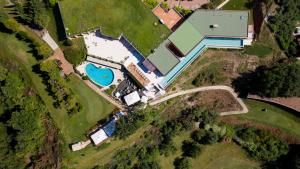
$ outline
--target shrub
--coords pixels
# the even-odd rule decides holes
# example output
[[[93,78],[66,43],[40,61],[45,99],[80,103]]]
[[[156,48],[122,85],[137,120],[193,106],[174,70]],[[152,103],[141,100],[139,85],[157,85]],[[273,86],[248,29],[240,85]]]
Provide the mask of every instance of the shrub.
[[[175,6],[174,9],[181,14],[181,15],[186,16],[192,13],[194,11],[187,9],[177,6]]]
[[[88,76],[82,76],[82,80],[88,80],[89,79]]]
[[[156,7],[158,4],[157,0],[146,0],[144,1],[147,6],[152,9]]]
[[[168,138],[164,138],[164,139],[160,145],[159,146],[159,150],[161,154],[167,157],[172,154],[175,153],[177,149],[176,148],[176,147],[174,143],[171,139],[172,138],[166,137]]]
[[[279,157],[288,153],[288,145],[287,143],[282,141],[278,138],[265,131],[253,128],[248,128],[242,127],[238,129],[236,133],[237,137],[235,139],[242,147],[246,149],[249,154],[254,158],[259,160],[270,161],[274,161],[279,158]]]
[[[196,143],[198,142],[190,141],[184,141],[182,147],[183,155],[185,156],[194,158],[198,156],[199,154],[200,156],[201,150],[202,152],[200,144]]]
[[[217,133],[215,133],[211,131],[206,131],[205,135],[200,141],[200,143],[205,144],[214,144],[218,142],[219,140],[219,134]]]
[[[217,64],[213,64],[207,67],[199,73],[196,77],[192,82],[192,84],[196,86],[200,86],[206,84],[211,84],[213,85],[224,81],[225,79],[225,78],[221,72],[221,65]]]
[[[199,143],[200,143],[203,138],[206,134],[206,131],[203,129],[199,130],[197,130],[193,132],[191,137],[192,137],[193,140]]]
[[[191,167],[191,162],[189,158],[183,157],[185,158],[176,158],[174,162],[175,169],[190,169]]]

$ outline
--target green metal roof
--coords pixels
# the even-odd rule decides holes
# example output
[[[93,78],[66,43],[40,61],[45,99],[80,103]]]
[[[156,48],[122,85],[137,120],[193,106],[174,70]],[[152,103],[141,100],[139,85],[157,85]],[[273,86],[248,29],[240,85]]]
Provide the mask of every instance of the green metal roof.
[[[169,36],[169,40],[185,55],[189,53],[189,52],[195,45],[201,41],[203,37],[230,37],[234,38],[243,37],[247,37],[248,29],[248,25],[249,11],[228,11],[218,10],[220,11],[212,10],[197,10],[172,34]]]
[[[247,37],[248,29],[248,24],[249,12],[247,11],[234,11],[230,10],[226,11],[222,10],[217,11],[213,10],[199,10],[189,17],[187,21],[193,25],[199,32],[205,36],[216,37]],[[212,24],[218,26],[214,28],[211,28]]]
[[[167,47],[167,46],[170,42],[169,40],[165,40],[155,51],[155,52],[147,57],[154,66],[164,75],[168,73],[171,69],[179,63],[179,61],[170,51]]]
[[[192,50],[194,46],[196,46],[203,37],[197,29],[189,22],[184,22],[174,33],[169,36],[169,39],[184,55],[188,54],[190,50]]]

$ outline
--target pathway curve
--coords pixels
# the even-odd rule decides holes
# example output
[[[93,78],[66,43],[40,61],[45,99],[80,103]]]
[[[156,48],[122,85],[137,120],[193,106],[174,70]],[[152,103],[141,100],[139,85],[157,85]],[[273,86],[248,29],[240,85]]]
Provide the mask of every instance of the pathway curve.
[[[217,10],[221,9],[223,6],[227,4],[230,0],[225,0],[225,1],[221,3],[221,4],[216,7]]]
[[[235,97],[237,102],[239,103],[242,108],[242,110],[225,112],[221,112],[220,114],[221,116],[228,115],[240,114],[247,113],[248,111],[248,109],[242,100],[243,99],[238,98],[238,96],[231,87],[227,86],[219,85],[217,86],[212,86],[202,87],[186,90],[177,92],[169,95],[157,100],[155,100],[149,103],[152,107],[153,106],[166,101],[173,98],[184,95],[194,93],[206,91],[215,90],[225,90],[229,92]]]

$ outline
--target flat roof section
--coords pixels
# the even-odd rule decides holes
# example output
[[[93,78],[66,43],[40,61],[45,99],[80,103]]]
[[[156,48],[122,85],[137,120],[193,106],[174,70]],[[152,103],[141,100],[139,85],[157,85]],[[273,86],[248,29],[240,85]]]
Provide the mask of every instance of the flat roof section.
[[[210,37],[247,37],[248,29],[249,11],[242,11],[222,10],[196,10],[187,20],[187,22],[191,23],[197,31],[199,31],[202,35]]]
[[[151,11],[159,18],[161,22],[167,26],[171,31],[175,25],[176,27],[176,25],[182,18],[182,16],[173,9],[171,9],[168,11],[164,9],[160,6],[159,5]]]
[[[183,55],[185,55],[189,53],[194,47],[195,46],[200,42],[203,37],[198,30],[194,28],[194,27],[191,23],[187,22],[184,22],[174,33],[170,35],[168,39],[181,51]]]
[[[165,40],[155,51],[153,54],[152,54],[147,58],[163,75],[167,74],[171,69],[179,63],[179,59],[176,58],[173,54],[167,47],[168,44],[171,43],[169,40]]]

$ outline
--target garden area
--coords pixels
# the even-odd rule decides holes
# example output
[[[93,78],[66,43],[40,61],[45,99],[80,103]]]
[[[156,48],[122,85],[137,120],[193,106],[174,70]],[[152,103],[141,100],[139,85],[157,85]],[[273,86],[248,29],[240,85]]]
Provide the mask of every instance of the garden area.
[[[60,1],[61,11],[67,32],[67,34],[72,35],[91,30],[97,28],[101,28],[101,31],[105,34],[116,38],[123,33],[145,57],[162,42],[171,32],[163,24],[159,23],[158,19],[154,16],[149,8],[139,0],[127,0],[123,1],[113,0],[104,0],[100,1],[96,0],[90,0],[88,4],[87,2],[82,0],[63,0],[65,1]]]

